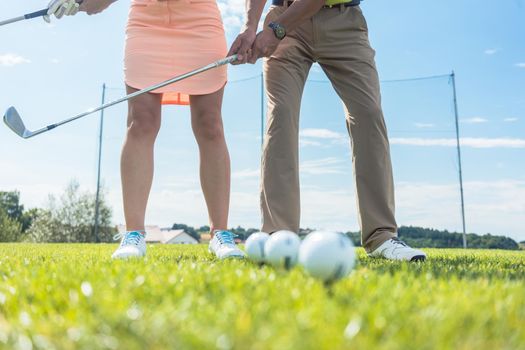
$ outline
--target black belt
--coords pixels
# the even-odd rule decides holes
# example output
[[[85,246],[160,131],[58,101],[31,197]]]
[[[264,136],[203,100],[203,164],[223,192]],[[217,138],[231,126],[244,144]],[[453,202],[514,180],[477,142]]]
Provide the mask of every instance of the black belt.
[[[351,7],[356,6],[360,4],[361,0],[353,0],[339,4],[331,5],[326,5],[322,7],[324,8],[338,8],[342,6],[345,7]],[[277,6],[282,6],[285,4],[285,0],[272,0],[272,5]],[[287,6],[291,6],[293,2],[294,1],[287,0],[289,1],[286,1]]]

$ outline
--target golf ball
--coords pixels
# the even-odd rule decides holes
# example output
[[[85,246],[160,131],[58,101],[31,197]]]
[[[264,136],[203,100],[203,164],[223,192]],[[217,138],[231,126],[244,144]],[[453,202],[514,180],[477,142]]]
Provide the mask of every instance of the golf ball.
[[[259,263],[263,263],[265,260],[265,253],[264,248],[266,242],[270,236],[270,235],[264,232],[257,232],[249,236],[245,243],[245,250],[249,258],[255,262]]]
[[[266,242],[264,251],[266,257],[266,261],[275,267],[282,267],[289,269],[297,264],[299,247],[301,242],[297,234],[290,231],[282,230],[283,231],[278,231],[272,234]]]
[[[333,232],[318,231],[310,234],[305,238],[300,248],[299,255],[299,262],[311,276],[327,282],[332,282],[347,276],[351,271],[355,265],[356,255],[354,246],[351,240],[345,235]]]

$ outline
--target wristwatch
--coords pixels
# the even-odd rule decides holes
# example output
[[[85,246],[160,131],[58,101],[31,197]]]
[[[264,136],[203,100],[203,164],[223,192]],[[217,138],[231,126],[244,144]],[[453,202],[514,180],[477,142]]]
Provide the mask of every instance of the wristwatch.
[[[273,31],[275,36],[280,40],[281,40],[286,36],[286,32],[285,28],[281,24],[273,22],[272,22],[268,25]]]

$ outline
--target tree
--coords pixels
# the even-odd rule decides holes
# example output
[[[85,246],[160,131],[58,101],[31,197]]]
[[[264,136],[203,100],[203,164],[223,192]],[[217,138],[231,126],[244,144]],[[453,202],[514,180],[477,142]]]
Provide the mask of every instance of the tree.
[[[22,233],[21,224],[15,220],[11,218],[4,210],[0,209],[0,242],[15,242],[20,241],[22,237]]]
[[[22,241],[25,237],[27,231],[38,214],[38,209],[32,209],[28,211],[24,211],[24,206],[20,204],[20,193],[17,191],[0,191],[0,241],[5,242],[13,242]]]
[[[209,233],[210,229],[211,228],[207,225],[206,225],[199,227],[197,230],[198,232],[202,234],[203,233]]]
[[[172,227],[173,230],[182,230],[200,242],[200,235],[193,227],[183,224],[179,224],[175,223]]]
[[[8,192],[0,191],[0,210],[2,210],[12,219],[19,221],[23,214],[24,209],[23,205],[20,205],[20,193],[17,191],[12,191]]]
[[[24,211],[24,206],[20,204],[20,193],[17,191],[0,191],[0,211],[2,211],[12,220],[21,224],[21,232],[23,233],[27,231],[36,217],[38,210],[36,209],[32,209],[28,211]]]
[[[398,231],[400,238],[410,245],[414,247],[441,248],[463,248],[462,233],[435,230],[418,227],[407,226],[401,226]],[[483,236],[471,233],[467,235],[468,248],[487,249],[500,249],[515,250],[519,249],[519,245],[512,239],[504,236],[496,236],[489,234]]]
[[[93,234],[94,230],[95,196],[88,192],[80,192],[78,181],[72,180],[67,187],[62,195],[58,199],[50,195],[46,210],[42,210],[31,227],[28,232],[29,240],[37,242],[94,242],[95,238]],[[116,232],[115,228],[111,226],[111,217],[112,213],[110,208],[105,202],[103,194],[100,196],[99,217],[99,231],[98,235],[101,242],[111,242],[113,236]]]

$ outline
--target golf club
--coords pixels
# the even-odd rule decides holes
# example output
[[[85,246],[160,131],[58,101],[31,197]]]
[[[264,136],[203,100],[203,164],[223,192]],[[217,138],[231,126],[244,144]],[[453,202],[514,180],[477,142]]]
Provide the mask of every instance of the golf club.
[[[143,89],[123,97],[117,100],[107,103],[96,108],[92,109],[70,118],[57,123],[51,124],[43,128],[33,131],[28,130],[25,126],[23,121],[15,107],[9,107],[4,116],[4,123],[14,132],[19,136],[25,139],[41,134],[57,127],[63,125],[99,111],[141,95],[185,79],[206,71],[215,68],[234,62],[237,58],[237,55],[233,55],[216,61],[198,69],[192,71],[170,79],[160,83]]]
[[[20,21],[24,20],[33,19],[31,18],[41,17],[47,14],[48,9],[46,8],[41,10],[27,14],[17,17],[2,21],[0,21],[0,26],[2,26]]]
[[[47,15],[48,9],[49,8],[46,8],[41,10],[27,14],[17,17],[2,21],[0,21],[0,26],[2,26],[20,21],[31,19],[44,16]],[[76,2],[81,5],[82,1],[82,0],[80,0]]]

